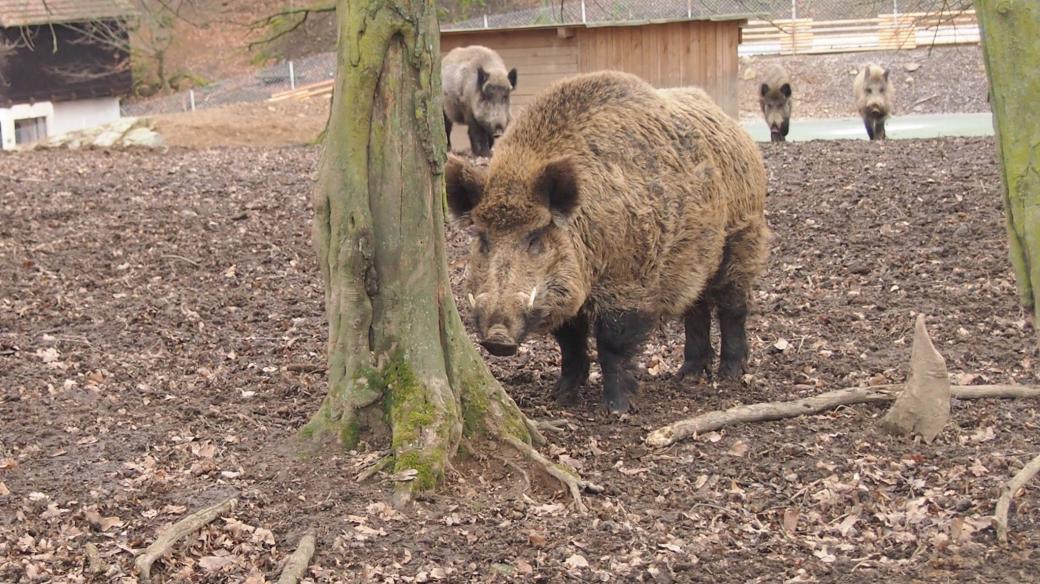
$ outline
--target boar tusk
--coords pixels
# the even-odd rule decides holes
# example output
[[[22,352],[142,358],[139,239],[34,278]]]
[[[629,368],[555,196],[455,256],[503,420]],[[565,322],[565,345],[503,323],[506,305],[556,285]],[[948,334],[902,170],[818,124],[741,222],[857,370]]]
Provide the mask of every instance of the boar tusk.
[[[531,308],[534,304],[537,294],[537,286],[536,286],[532,288],[530,295],[528,299],[528,308]]]
[[[468,300],[471,307],[471,308],[475,308],[476,306],[476,300],[471,292],[468,295]]]

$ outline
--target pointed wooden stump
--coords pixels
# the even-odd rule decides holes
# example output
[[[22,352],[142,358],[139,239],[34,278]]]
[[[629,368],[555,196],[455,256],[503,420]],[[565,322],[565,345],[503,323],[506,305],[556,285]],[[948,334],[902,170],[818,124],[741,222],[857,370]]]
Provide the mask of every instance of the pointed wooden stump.
[[[926,330],[923,315],[919,315],[916,320],[911,359],[911,369],[905,388],[881,421],[882,428],[895,434],[904,435],[919,434],[926,443],[930,443],[940,432],[949,419],[950,411],[950,383],[944,359],[936,350]]]

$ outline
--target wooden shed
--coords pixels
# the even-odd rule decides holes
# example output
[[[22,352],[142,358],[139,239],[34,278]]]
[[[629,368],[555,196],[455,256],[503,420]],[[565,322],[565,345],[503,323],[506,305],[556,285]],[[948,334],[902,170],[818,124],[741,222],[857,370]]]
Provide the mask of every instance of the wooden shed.
[[[745,17],[735,16],[706,20],[690,19],[659,21],[539,25],[491,29],[441,30],[441,54],[460,46],[483,45],[498,51],[508,67],[518,68],[518,86],[511,97],[515,113],[554,81],[580,73],[609,69],[632,73],[659,87],[699,86],[712,96],[723,109],[733,117],[738,117],[738,48]],[[453,132],[453,146],[466,146],[465,127]]]

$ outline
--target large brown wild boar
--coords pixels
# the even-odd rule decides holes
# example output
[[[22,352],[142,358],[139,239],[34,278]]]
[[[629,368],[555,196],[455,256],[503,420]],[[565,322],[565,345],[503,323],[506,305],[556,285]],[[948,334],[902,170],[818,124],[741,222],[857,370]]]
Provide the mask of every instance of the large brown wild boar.
[[[886,139],[885,122],[892,112],[892,100],[893,96],[892,87],[889,81],[889,71],[880,65],[868,63],[859,71],[854,81],[854,93],[857,110],[864,122],[868,136],[872,140],[882,140]]]
[[[589,374],[588,333],[593,326],[604,383],[603,402],[611,412],[625,412],[637,387],[630,363],[649,331],[661,320],[683,316],[686,330],[685,360],[681,375],[708,373],[715,357],[710,340],[711,313],[717,309],[722,338],[719,376],[729,379],[743,374],[748,355],[745,321],[752,282],[765,266],[768,232],[764,216],[766,176],[759,150],[744,130],[698,89],[657,90],[633,75],[616,72],[600,72],[573,77],[554,84],[531,103],[502,137],[486,170],[452,156],[446,170],[448,203],[453,214],[474,233],[466,283],[480,341],[494,356],[512,355],[527,335],[551,331],[562,350],[562,372],[554,393],[560,402],[572,401]]]
[[[475,45],[453,49],[442,58],[442,83],[444,116],[449,148],[453,123],[466,124],[473,154],[477,156],[489,156],[495,140],[502,135],[510,121],[510,95],[517,83],[517,72],[515,68],[507,71],[505,64],[498,53],[484,46]]]
[[[766,123],[769,128],[772,142],[781,142],[785,140],[789,130],[791,111],[791,101],[792,91],[789,77],[785,69],[778,64],[771,64],[764,69],[759,90],[759,101]]]

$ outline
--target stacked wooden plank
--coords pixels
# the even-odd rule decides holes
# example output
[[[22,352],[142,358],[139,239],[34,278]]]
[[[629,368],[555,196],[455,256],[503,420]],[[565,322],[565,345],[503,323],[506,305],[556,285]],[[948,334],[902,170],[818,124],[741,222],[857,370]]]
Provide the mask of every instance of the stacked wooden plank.
[[[267,100],[273,102],[277,101],[303,99],[325,95],[330,95],[333,91],[334,79],[326,80],[301,86],[294,89],[275,93]]]

